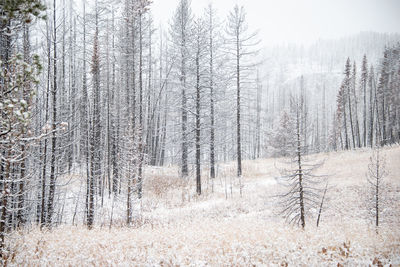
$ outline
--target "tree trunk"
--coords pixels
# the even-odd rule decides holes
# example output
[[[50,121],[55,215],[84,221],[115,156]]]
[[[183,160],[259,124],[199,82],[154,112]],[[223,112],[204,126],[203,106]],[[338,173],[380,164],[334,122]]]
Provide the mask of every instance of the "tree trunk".
[[[373,146],[373,139],[374,125],[374,121],[375,113],[374,115],[375,107],[375,97],[376,95],[374,91],[374,75],[372,66],[371,66],[369,82],[369,91],[370,89],[369,96],[369,111],[370,115],[369,132],[369,142],[371,149]]]
[[[345,149],[348,150],[349,148],[349,141],[347,127],[346,110],[346,106],[344,103],[343,108],[343,118],[345,134]]]
[[[236,113],[237,125],[237,177],[241,177],[242,173],[241,156],[241,119],[240,121],[241,111],[240,107],[241,103],[240,81],[240,52],[239,47],[240,43],[239,38],[239,33],[237,33],[236,38],[236,78],[237,100],[237,104],[236,102],[237,108],[237,115]]]
[[[261,144],[261,112],[262,92],[262,87],[260,83],[258,71],[257,72],[257,80],[256,84],[257,88],[257,96],[256,119],[256,142],[255,147],[256,147],[255,151],[254,158],[260,158]]]
[[[299,112],[300,114],[299,106],[296,111],[297,115],[296,121],[297,141],[297,150],[296,152],[297,154],[298,172],[299,194],[300,216],[300,220],[302,228],[304,229],[305,227],[305,216],[304,201],[303,180],[302,182],[303,176],[302,168],[301,149],[300,126],[300,117]]]
[[[214,49],[213,30],[214,30],[212,9],[210,5],[209,22],[209,49],[210,53],[209,70],[210,79],[209,83],[210,89],[210,175],[211,179],[215,179],[215,118],[214,101],[215,103],[214,94],[214,60],[213,56]]]
[[[144,156],[143,147],[143,116],[144,118],[143,109],[143,47],[142,24],[142,10],[139,10],[139,39],[139,130],[138,150],[139,156],[138,168],[137,191],[139,200],[142,198],[142,184],[143,176],[142,178],[143,173],[142,172]]]
[[[91,172],[90,177],[89,207],[88,216],[88,228],[91,229],[93,225],[94,221],[94,215],[95,209],[94,204],[94,196],[96,192],[96,185],[102,186],[97,189],[97,193],[101,193],[101,187],[104,186],[101,182],[101,146],[100,103],[100,64],[98,38],[99,33],[98,24],[98,15],[97,0],[96,0],[95,7],[95,30],[92,61],[93,88],[93,107],[91,131],[90,139],[90,158],[91,156],[90,163],[91,163],[90,172]]]
[[[54,0],[53,3],[54,12],[53,17],[54,36],[53,37],[53,79],[52,102],[52,129],[51,150],[50,181],[49,194],[47,212],[47,217],[46,222],[49,227],[52,222],[52,218],[54,210],[54,203],[55,185],[56,175],[55,177],[56,165],[56,154],[57,138],[56,134],[57,112],[57,38],[56,15],[56,0]]]
[[[351,92],[350,85],[348,82],[346,86],[347,88],[348,103],[349,111],[349,115],[351,131],[353,146],[354,149],[355,147],[355,137],[353,123],[352,107],[351,102]]]
[[[201,195],[201,172],[200,159],[201,155],[200,146],[200,61],[199,63],[200,57],[200,45],[199,40],[200,36],[197,36],[198,40],[197,46],[196,61],[196,130],[195,128],[196,136],[196,191],[198,195]]]

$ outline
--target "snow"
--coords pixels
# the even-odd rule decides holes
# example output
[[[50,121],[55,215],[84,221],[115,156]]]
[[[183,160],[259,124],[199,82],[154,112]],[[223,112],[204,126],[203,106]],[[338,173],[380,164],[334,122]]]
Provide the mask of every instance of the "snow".
[[[184,183],[175,175],[177,168],[147,168],[144,188],[145,196],[136,212],[136,224],[129,228],[117,223],[110,229],[107,223],[99,224],[91,231],[82,226],[63,225],[50,230],[31,229],[25,232],[14,232],[11,245],[14,250],[14,257],[8,262],[9,266],[167,266],[175,265],[192,266],[230,266],[275,265],[335,266],[339,264],[347,266],[390,265],[395,266],[400,264],[400,146],[384,148],[389,174],[386,179],[387,187],[385,192],[389,200],[382,215],[382,223],[377,234],[365,206],[368,188],[365,176],[371,149],[362,149],[345,152],[322,153],[310,157],[317,160],[326,160],[318,174],[329,174],[330,184],[319,228],[315,227],[316,217],[306,217],[306,230],[302,230],[298,226],[286,224],[279,214],[276,196],[282,189],[275,179],[279,174],[279,167],[283,165],[284,159],[261,159],[243,162],[243,194],[240,198],[234,163],[220,164],[219,171],[225,176],[215,179],[213,194],[211,190],[211,182],[203,176],[204,196],[195,196],[195,182]],[[123,220],[124,206],[118,204],[114,215],[116,221]],[[80,183],[75,183],[75,193],[80,191]],[[225,194],[225,181],[227,181],[228,199]],[[108,207],[101,211],[108,216]],[[166,180],[161,188],[155,186]],[[231,196],[230,183],[231,179],[233,184]]]
[[[27,103],[25,99],[20,99],[20,102],[21,106],[26,107],[27,105]]]

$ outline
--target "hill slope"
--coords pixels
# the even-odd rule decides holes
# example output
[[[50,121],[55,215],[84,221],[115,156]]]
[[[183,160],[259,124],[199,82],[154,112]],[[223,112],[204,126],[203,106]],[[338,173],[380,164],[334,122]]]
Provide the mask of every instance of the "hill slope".
[[[400,146],[384,148],[389,174],[386,180],[385,192],[386,200],[382,215],[383,223],[377,235],[371,217],[367,210],[368,187],[365,177],[371,151],[367,149],[354,151],[326,153],[310,156],[315,159],[324,159],[325,163],[317,172],[321,174],[329,174],[330,184],[320,226],[316,229],[315,222],[316,218],[312,215],[306,218],[306,228],[303,232],[299,227],[287,224],[280,216],[279,200],[274,196],[283,190],[275,178],[279,176],[279,169],[283,164],[284,159],[265,159],[245,162],[241,197],[239,193],[239,181],[234,177],[235,167],[233,163],[219,166],[219,177],[214,184],[214,193],[211,193],[211,183],[207,180],[203,182],[204,195],[198,198],[194,194],[195,188],[193,184],[183,182],[173,175],[175,169],[147,169],[146,194],[138,208],[135,228],[114,226],[110,230],[107,224],[90,231],[82,226],[61,226],[51,231],[32,230],[28,233],[15,233],[12,245],[15,251],[8,261],[9,265],[61,266],[66,265],[105,266],[122,265],[126,266],[181,265],[187,266],[256,265],[337,265],[400,264]],[[124,207],[114,207],[123,213]]]

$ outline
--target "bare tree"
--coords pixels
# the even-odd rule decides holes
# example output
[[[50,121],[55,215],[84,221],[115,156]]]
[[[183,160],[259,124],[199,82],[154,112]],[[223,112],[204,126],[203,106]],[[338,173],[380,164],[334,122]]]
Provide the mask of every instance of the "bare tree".
[[[282,176],[277,180],[288,189],[287,191],[279,196],[281,200],[280,204],[282,207],[282,214],[289,223],[294,223],[300,225],[304,229],[306,225],[306,216],[310,213],[311,209],[317,209],[319,205],[320,193],[319,185],[321,181],[325,176],[318,176],[313,174],[316,168],[320,167],[323,163],[310,164],[304,156],[306,152],[304,142],[304,137],[302,136],[301,125],[302,111],[304,111],[303,105],[302,98],[298,100],[291,96],[290,102],[291,134],[291,148],[289,148],[290,156],[290,164],[292,168],[282,170]]]
[[[206,11],[206,15],[208,19],[208,28],[209,42],[208,46],[209,54],[209,76],[210,98],[210,175],[211,179],[215,178],[215,98],[214,77],[215,73],[214,69],[215,53],[215,32],[216,28],[215,17],[215,11],[210,3]]]
[[[176,56],[179,58],[177,66],[181,92],[181,164],[181,175],[184,177],[188,176],[189,169],[188,168],[188,103],[187,96],[188,84],[187,82],[188,76],[189,45],[191,41],[191,37],[192,17],[190,5],[190,1],[186,0],[180,0],[180,1],[173,17],[173,23],[171,27],[171,35],[173,43],[176,49]]]
[[[254,63],[249,63],[248,60],[257,54],[255,47],[260,42],[256,39],[257,35],[257,32],[249,33],[245,18],[246,14],[244,8],[236,5],[233,10],[228,16],[227,28],[226,31],[227,35],[228,53],[231,55],[234,62],[233,75],[235,79],[236,97],[236,146],[237,168],[237,176],[242,177],[242,143],[241,124],[242,120],[241,118],[242,94],[243,86],[245,78],[248,78],[248,72],[254,65]]]
[[[52,220],[54,209],[54,197],[56,188],[56,165],[57,137],[56,133],[57,113],[57,43],[56,4],[56,0],[53,0],[53,29],[54,33],[53,40],[53,77],[52,100],[52,127],[51,150],[50,175],[50,179],[49,180],[50,184],[49,189],[49,196],[47,206],[47,215],[46,224],[50,226],[52,222]]]
[[[195,54],[194,59],[195,63],[196,75],[195,90],[196,88],[195,109],[195,134],[196,166],[196,191],[199,196],[202,192],[201,187],[201,107],[203,90],[201,89],[204,87],[202,83],[203,77],[204,69],[202,60],[205,56],[206,32],[204,26],[204,21],[201,19],[197,19],[194,24],[194,36],[195,42],[194,46]]]
[[[369,203],[371,213],[374,217],[375,221],[376,232],[378,233],[378,229],[380,220],[380,215],[382,210],[383,196],[382,192],[383,190],[382,185],[383,187],[384,179],[388,173],[386,169],[386,160],[379,147],[376,147],[372,152],[368,166],[368,171],[366,177],[368,182],[370,186],[370,194]]]
[[[137,188],[138,198],[141,200],[142,196],[143,166],[144,162],[143,134],[144,130],[143,121],[144,116],[143,90],[144,92],[143,77],[143,49],[144,51],[143,44],[144,43],[143,36],[143,18],[148,9],[149,4],[151,3],[147,0],[140,0],[137,4],[138,27],[139,35],[139,96],[139,138],[138,151],[139,155],[138,170]],[[151,64],[151,61],[148,63]]]

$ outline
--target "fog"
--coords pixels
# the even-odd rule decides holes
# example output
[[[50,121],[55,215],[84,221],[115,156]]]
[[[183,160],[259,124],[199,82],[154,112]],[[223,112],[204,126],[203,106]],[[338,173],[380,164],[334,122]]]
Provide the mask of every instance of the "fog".
[[[220,0],[216,1],[204,0],[194,0],[192,3],[192,10],[194,14],[200,14],[207,5],[211,3],[217,8],[221,16],[225,17],[235,4],[244,6],[247,12],[247,18],[249,25],[252,29],[259,29],[261,38],[264,45],[287,43],[310,43],[318,39],[333,39],[348,36],[363,31],[372,31],[386,33],[400,32],[400,1],[394,0],[337,0],[333,1],[329,0],[284,0],[280,1],[272,0]],[[171,17],[177,5],[178,0],[154,0],[152,7],[152,11],[156,20],[164,27]]]

